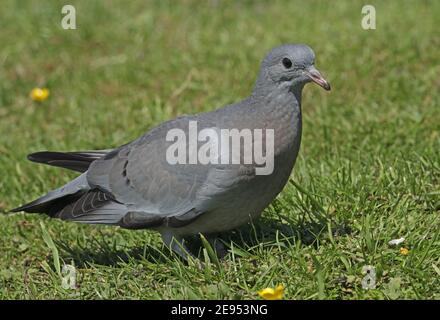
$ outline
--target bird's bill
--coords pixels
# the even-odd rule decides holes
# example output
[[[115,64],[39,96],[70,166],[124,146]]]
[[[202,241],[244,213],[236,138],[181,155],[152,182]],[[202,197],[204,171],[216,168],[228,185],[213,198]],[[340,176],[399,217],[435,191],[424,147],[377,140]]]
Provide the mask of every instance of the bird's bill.
[[[312,67],[311,67],[307,69],[309,70],[304,71],[307,76],[314,82],[323,88],[328,91],[331,90],[330,84],[324,78],[316,68]]]

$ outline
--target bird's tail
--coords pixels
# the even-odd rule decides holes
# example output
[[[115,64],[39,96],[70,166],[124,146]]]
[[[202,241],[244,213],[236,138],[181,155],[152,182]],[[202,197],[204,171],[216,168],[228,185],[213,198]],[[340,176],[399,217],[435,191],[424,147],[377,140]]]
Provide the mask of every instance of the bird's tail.
[[[28,159],[34,162],[41,163],[53,166],[65,168],[76,171],[81,172],[87,171],[91,163],[96,160],[106,155],[106,154],[112,150],[98,150],[94,151],[65,152],[57,152],[45,151],[33,153],[28,155]]]
[[[84,173],[62,187],[58,188],[31,202],[23,205],[17,208],[12,209],[10,212],[18,212],[22,211],[30,213],[45,213],[52,216],[69,204],[77,200],[85,193],[91,189],[86,178],[86,173]]]

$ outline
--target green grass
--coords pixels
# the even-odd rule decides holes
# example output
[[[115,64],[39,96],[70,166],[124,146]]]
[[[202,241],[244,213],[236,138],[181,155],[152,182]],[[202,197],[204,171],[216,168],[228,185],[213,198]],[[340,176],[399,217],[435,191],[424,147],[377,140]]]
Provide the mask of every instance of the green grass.
[[[0,299],[76,298],[207,299],[258,299],[257,290],[283,282],[286,299],[440,299],[440,293],[440,94],[440,71],[438,22],[440,1],[367,1],[377,9],[377,30],[365,32],[360,26],[362,1],[245,1],[238,3],[230,1],[156,1],[69,1],[77,10],[77,31],[60,29],[62,1],[2,1],[0,20],[0,210],[6,211],[69,181],[75,175],[68,171],[30,163],[25,159],[28,153],[40,150],[77,150],[106,148],[126,143],[163,121],[179,115],[211,110],[247,96],[253,85],[260,60],[271,47],[284,43],[305,42],[315,50],[318,67],[332,84],[333,90],[328,94],[316,86],[308,85],[303,94],[304,128],[301,151],[290,182],[258,222],[222,236],[232,253],[218,263],[209,261],[208,249],[199,256],[208,263],[203,271],[195,264],[186,265],[164,248],[158,234],[148,231],[129,231],[117,228],[81,225],[52,220],[42,215],[0,215]],[[74,263],[78,270],[77,290],[62,289],[58,270],[65,263]],[[377,275],[376,290],[363,290],[361,284],[364,265],[374,265]],[[31,102],[29,92],[35,86],[47,86],[51,91],[50,99],[40,104]],[[394,248],[387,241],[404,236],[406,241]],[[405,256],[398,252],[401,245],[411,251]],[[197,250],[199,241],[195,238],[192,247]]]

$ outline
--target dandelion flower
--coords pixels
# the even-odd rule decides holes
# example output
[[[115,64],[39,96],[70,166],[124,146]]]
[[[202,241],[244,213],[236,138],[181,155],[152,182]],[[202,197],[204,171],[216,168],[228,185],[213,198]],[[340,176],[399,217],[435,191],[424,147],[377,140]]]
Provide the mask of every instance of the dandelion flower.
[[[284,286],[282,285],[278,285],[275,289],[273,288],[266,288],[259,291],[258,292],[259,296],[266,300],[281,300],[283,296],[284,290]]]
[[[49,90],[46,88],[35,88],[30,92],[30,96],[33,101],[41,102],[46,100],[48,98],[49,94]]]
[[[400,250],[400,254],[404,255],[408,255],[409,253],[409,249],[405,248],[406,247],[401,247]]]

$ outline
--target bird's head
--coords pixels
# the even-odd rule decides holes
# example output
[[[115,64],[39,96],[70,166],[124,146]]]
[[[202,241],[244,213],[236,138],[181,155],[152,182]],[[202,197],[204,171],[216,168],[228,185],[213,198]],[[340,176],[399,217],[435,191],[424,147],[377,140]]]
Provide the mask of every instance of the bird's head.
[[[297,89],[301,90],[306,83],[310,82],[314,82],[326,90],[330,90],[330,85],[321,74],[314,66],[315,60],[315,55],[311,48],[306,45],[300,44],[290,44],[277,47],[270,51],[264,59],[261,65],[260,77],[257,81],[257,87],[265,87],[269,88],[274,86],[279,87],[283,87],[294,90]]]

